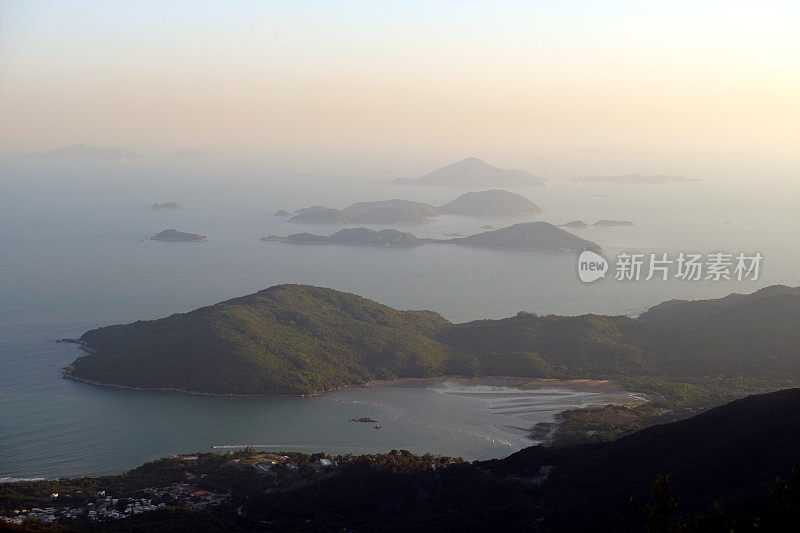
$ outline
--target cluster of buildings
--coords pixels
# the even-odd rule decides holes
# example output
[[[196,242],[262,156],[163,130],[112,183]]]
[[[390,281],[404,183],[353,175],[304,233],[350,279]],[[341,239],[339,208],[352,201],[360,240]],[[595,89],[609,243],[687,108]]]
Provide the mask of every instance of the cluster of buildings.
[[[154,489],[145,489],[145,492],[151,492],[157,497],[161,498],[168,497],[177,505],[183,507],[187,507],[199,510],[204,509],[209,506],[221,503],[228,499],[230,495],[229,493],[216,493],[201,489],[187,482],[179,482],[162,488]]]
[[[91,520],[108,519],[119,519],[149,511],[165,508],[165,503],[154,504],[152,499],[125,499],[123,503],[124,507],[119,504],[120,500],[107,495],[105,490],[98,493],[99,498],[92,502],[87,503],[85,507],[51,507],[14,510],[12,516],[0,517],[7,523],[20,525],[29,519],[34,519],[48,523],[52,522],[59,518],[73,518],[85,517]],[[53,493],[50,500],[57,501],[59,497],[59,493]]]

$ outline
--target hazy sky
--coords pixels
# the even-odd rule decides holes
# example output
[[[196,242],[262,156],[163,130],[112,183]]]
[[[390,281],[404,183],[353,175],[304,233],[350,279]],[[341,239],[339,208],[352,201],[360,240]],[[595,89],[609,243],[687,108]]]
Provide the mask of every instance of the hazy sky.
[[[0,149],[41,150],[79,143],[126,147],[151,153],[189,147],[226,153],[357,153],[364,152],[484,155],[533,154],[607,146],[625,150],[724,152],[744,150],[790,158],[800,145],[800,1],[735,2],[497,1],[262,1],[258,2],[156,1],[0,1]]]

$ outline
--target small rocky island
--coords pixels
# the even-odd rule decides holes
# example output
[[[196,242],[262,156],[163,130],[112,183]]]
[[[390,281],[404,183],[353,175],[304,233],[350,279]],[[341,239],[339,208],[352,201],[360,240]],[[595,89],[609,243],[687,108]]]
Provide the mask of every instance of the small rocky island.
[[[314,206],[298,210],[296,215],[290,218],[289,222],[304,223],[347,224],[397,224],[404,225],[431,223],[433,217],[444,215],[483,216],[507,216],[539,214],[543,210],[524,196],[498,189],[484,191],[465,193],[447,204],[439,207],[423,203],[399,199],[355,203],[344,209],[338,209],[322,206]]]
[[[588,224],[581,220],[574,220],[561,225],[562,227],[575,228],[588,228],[589,226]]]
[[[276,212],[275,211],[274,216],[283,217],[290,217],[291,215],[292,214],[285,210],[280,210]]]
[[[150,209],[157,210],[174,210],[181,209],[181,206],[175,202],[167,202],[165,203],[156,203],[151,206]]]
[[[167,229],[151,236],[150,240],[170,242],[207,242],[207,236],[203,235],[182,232],[175,229]]]

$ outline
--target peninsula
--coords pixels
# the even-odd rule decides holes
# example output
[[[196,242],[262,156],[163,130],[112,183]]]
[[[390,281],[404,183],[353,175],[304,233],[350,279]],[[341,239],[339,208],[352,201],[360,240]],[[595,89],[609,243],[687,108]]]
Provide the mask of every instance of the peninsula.
[[[621,316],[538,316],[525,312],[509,318],[454,324],[432,311],[400,311],[354,295],[324,288],[300,285],[279,285],[245,296],[167,318],[103,327],[84,333],[78,340],[87,352],[65,370],[65,377],[90,383],[149,390],[176,390],[225,395],[309,395],[379,380],[446,375],[616,379],[630,387],[641,387],[684,402],[689,397],[702,402],[741,389],[743,376],[762,384],[779,381],[784,384],[800,380],[800,340],[795,331],[800,319],[800,289],[776,285],[749,295],[739,295],[703,302],[668,302],[655,307],[637,319]]]

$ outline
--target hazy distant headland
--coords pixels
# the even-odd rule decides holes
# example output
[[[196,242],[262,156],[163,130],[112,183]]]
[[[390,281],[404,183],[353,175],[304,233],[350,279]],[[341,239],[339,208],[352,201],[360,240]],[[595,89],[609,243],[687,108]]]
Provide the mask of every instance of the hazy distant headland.
[[[203,242],[207,241],[207,236],[203,235],[182,232],[175,229],[167,229],[151,236],[150,240],[164,241],[169,242]]]
[[[630,226],[635,224],[631,221],[623,220],[615,220],[604,219],[596,221],[593,225],[597,227],[609,227],[626,226]]]
[[[77,144],[53,150],[35,153],[25,156],[37,160],[45,160],[80,163],[105,162],[118,162],[122,163],[135,161],[156,160],[179,163],[192,166],[197,166],[221,159],[217,156],[192,149],[181,149],[165,157],[149,157],[125,148],[115,148]]]
[[[605,227],[628,226],[634,225],[633,221],[601,219],[590,225],[592,226],[599,227]],[[582,220],[574,220],[561,225],[559,226],[571,228],[587,228],[591,226]]]
[[[503,190],[494,189],[485,191],[465,193],[447,204],[439,207],[419,202],[397,199],[355,203],[342,210],[321,206],[314,206],[298,210],[296,215],[290,218],[289,222],[340,224],[356,223],[367,224],[402,224],[407,225],[429,223],[433,217],[445,214],[472,216],[507,216],[537,214],[542,212],[541,208],[523,196]]]
[[[131,161],[143,159],[143,156],[131,150],[119,148],[111,148],[78,144],[50,151],[42,152],[37,152],[31,156],[37,159],[72,161]]]
[[[439,213],[435,207],[422,203],[396,199],[391,200],[356,203],[342,210],[320,206],[315,206],[297,210],[297,214],[289,219],[290,222],[340,224],[354,223],[375,224],[401,224],[406,225],[427,223]]]
[[[588,224],[582,220],[575,220],[559,225],[563,227],[574,228],[588,228],[590,224]]]
[[[330,236],[323,236],[306,233],[293,234],[283,238],[277,237],[265,237],[260,240],[269,241],[280,241],[290,243],[313,244],[318,243],[366,245],[367,246],[417,246],[425,244],[425,240],[418,238],[412,234],[391,229],[386,229],[378,231],[365,228],[348,228],[339,231]]]
[[[604,251],[602,247],[596,243],[579,237],[547,222],[539,221],[516,224],[505,228],[487,231],[470,236],[439,240],[440,239],[425,239],[430,243],[453,244],[465,246],[499,249],[564,252],[577,252],[589,250],[599,253]]]
[[[573,178],[573,181],[580,182],[594,182],[617,183],[646,184],[657,184],[671,182],[699,182],[703,181],[702,179],[692,178],[676,175],[654,175],[632,174],[627,174],[623,175],[593,176],[584,176]]]
[[[691,382],[705,376],[718,380],[747,376],[761,380],[800,380],[800,339],[795,333],[800,314],[800,289],[776,285],[749,295],[733,295],[717,300],[691,302],[673,301],[660,304],[637,319],[621,316],[538,316],[525,312],[509,318],[454,324],[432,311],[400,311],[356,295],[325,288],[300,285],[279,285],[245,296],[170,317],[90,330],[77,340],[87,352],[65,370],[66,377],[90,383],[150,390],[177,390],[211,394],[256,395],[285,394],[314,394],[377,380],[448,375],[618,379],[631,380],[676,394],[664,381]],[[695,394],[691,386],[682,384],[680,395]]]
[[[419,178],[397,178],[391,182],[395,184],[422,185],[461,187],[507,186],[514,187],[541,186],[545,185],[544,179],[524,171],[511,169],[502,169],[491,165],[475,157],[471,157],[433,171]]]
[[[156,203],[151,206],[150,209],[157,210],[174,210],[181,209],[181,206],[175,202],[167,202],[165,203]]]
[[[179,150],[167,157],[170,160],[193,165],[200,164],[219,159],[218,156],[193,149],[188,149],[184,148]]]
[[[378,231],[365,228],[343,229],[329,236],[323,236],[306,233],[293,234],[286,237],[268,236],[262,237],[261,241],[280,241],[290,243],[313,244],[350,244],[380,246],[419,246],[425,244],[452,244],[466,246],[500,249],[563,252],[572,252],[588,250],[600,253],[604,250],[598,244],[579,237],[546,222],[532,222],[513,225],[509,227],[468,236],[446,239],[419,238],[410,233],[389,229]]]

